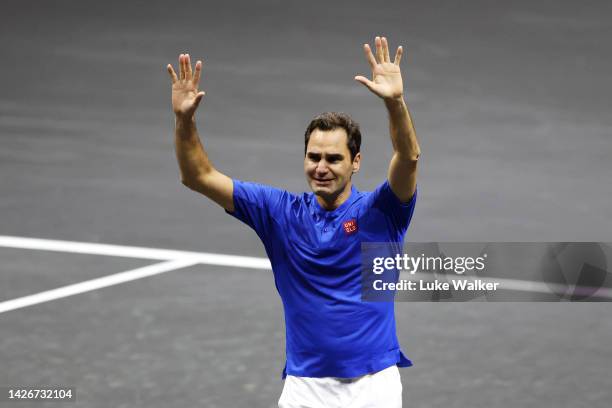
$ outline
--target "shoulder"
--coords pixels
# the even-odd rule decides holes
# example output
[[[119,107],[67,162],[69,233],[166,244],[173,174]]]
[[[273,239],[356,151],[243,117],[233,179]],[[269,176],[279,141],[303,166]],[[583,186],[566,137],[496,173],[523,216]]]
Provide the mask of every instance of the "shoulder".
[[[262,206],[275,206],[290,203],[300,198],[299,196],[284,189],[260,183],[245,181],[237,179],[233,179],[234,187],[234,198],[241,199],[255,205]]]
[[[394,194],[389,185],[388,181],[383,181],[377,188],[370,192],[364,192],[359,207],[360,220],[365,230],[374,231],[381,231],[381,229],[393,232],[391,238],[387,237],[382,239],[378,238],[382,242],[388,240],[401,240],[408,228],[415,208],[416,192],[408,202],[404,203]]]
[[[414,206],[416,199],[417,193],[416,189],[412,197],[407,202],[402,202],[392,190],[388,180],[386,180],[378,185],[373,191],[364,193],[365,202],[371,205],[394,207],[405,207],[403,208]]]

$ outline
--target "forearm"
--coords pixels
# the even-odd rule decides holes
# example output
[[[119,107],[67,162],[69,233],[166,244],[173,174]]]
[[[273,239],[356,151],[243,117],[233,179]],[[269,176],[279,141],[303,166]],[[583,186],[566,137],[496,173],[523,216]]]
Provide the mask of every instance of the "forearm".
[[[397,156],[401,160],[417,161],[420,155],[420,149],[410,114],[403,97],[394,99],[386,99],[384,100],[389,116],[389,124],[390,132],[393,148]]]
[[[187,185],[203,178],[214,171],[214,169],[201,143],[197,130],[194,118],[182,118],[177,116],[175,120],[175,146],[176,154],[180,170],[182,182]]]

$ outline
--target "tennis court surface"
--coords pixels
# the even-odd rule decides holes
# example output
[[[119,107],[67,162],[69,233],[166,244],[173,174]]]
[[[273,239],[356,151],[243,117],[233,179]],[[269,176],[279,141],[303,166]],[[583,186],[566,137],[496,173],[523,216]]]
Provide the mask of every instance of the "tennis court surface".
[[[264,260],[145,248],[4,237],[0,251],[3,261],[1,312],[2,338],[0,346],[4,368],[2,383],[11,386],[63,386],[76,388],[76,403],[63,403],[82,407],[247,406],[273,407],[283,386],[279,376],[284,362],[284,329],[280,302]],[[405,404],[420,406],[527,406],[549,401],[560,406],[606,406],[608,396],[611,325],[606,304],[532,303],[473,304],[397,303],[396,310],[401,344],[416,366],[402,371]],[[249,260],[254,267],[217,266],[210,263],[238,263]]]
[[[612,57],[601,48],[612,37],[610,2],[531,1],[397,2],[288,2],[180,2],[90,2],[62,1],[30,3],[7,0],[0,16],[0,90],[0,235],[10,239],[0,246],[0,303],[8,309],[0,314],[0,386],[75,386],[77,408],[275,407],[282,388],[280,376],[284,361],[284,328],[282,310],[270,270],[202,262],[201,253],[264,258],[264,249],[253,232],[212,203],[181,185],[173,147],[169,78],[165,67],[184,52],[204,61],[202,89],[206,91],[197,125],[214,165],[234,178],[270,184],[296,193],[307,189],[303,173],[303,132],[312,117],[324,111],[346,111],[361,124],[363,163],[354,183],[361,191],[371,191],[384,180],[391,153],[385,106],[352,78],[368,72],[361,45],[379,35],[388,36],[392,47],[402,44],[406,96],[422,148],[418,200],[407,240],[417,242],[490,242],[611,241],[610,188],[612,151],[610,109]],[[612,324],[609,303],[397,303],[396,307],[399,341],[415,367],[402,370],[405,408],[609,407],[612,403]],[[55,251],[32,244],[40,239],[60,242]],[[55,404],[0,403],[1,407],[59,406]],[[186,251],[179,256],[151,256],[169,251]]]

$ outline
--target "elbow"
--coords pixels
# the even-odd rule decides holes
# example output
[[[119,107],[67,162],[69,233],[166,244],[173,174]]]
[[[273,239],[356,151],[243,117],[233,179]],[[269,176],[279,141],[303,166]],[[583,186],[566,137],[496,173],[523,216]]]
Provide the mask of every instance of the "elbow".
[[[417,163],[420,157],[420,152],[416,152],[412,154],[408,156],[407,156],[406,160],[412,162]]]
[[[191,190],[197,191],[197,182],[192,178],[181,177],[181,182],[183,185]]]
[[[416,164],[418,161],[421,155],[420,150],[403,154],[399,153],[401,152],[396,152],[396,156],[399,161],[407,163],[412,163]]]
[[[198,192],[202,192],[206,191],[209,184],[209,174],[203,174],[199,174],[190,176],[181,175],[181,183],[185,186],[191,190]]]
[[[182,178],[181,179],[181,183],[186,187],[190,188],[190,183],[188,179]]]
[[[408,156],[408,160],[416,162],[418,161],[421,155],[421,152],[419,146],[417,145],[414,149],[413,148]]]

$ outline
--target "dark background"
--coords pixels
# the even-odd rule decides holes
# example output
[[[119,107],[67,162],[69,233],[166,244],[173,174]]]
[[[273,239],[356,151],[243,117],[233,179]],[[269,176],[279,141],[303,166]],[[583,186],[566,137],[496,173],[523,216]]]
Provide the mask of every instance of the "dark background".
[[[387,35],[393,48],[404,45],[402,65],[406,99],[412,112],[422,150],[419,179],[419,199],[407,240],[419,241],[611,241],[610,187],[612,63],[610,50],[612,5],[603,1],[511,1],[293,2],[283,1],[231,2],[3,1],[0,22],[0,234],[260,256],[266,255],[255,234],[214,204],[181,186],[173,148],[170,82],[165,66],[185,51],[205,61],[201,88],[207,93],[197,115],[201,137],[216,167],[230,176],[299,191],[307,188],[302,171],[303,131],[313,115],[329,110],[348,112],[361,124],[364,135],[362,171],[354,180],[360,190],[371,190],[384,179],[391,153],[385,109],[380,100],[352,79],[357,74],[369,74],[361,45],[379,35]],[[274,407],[280,393],[284,346],[282,312],[270,272],[198,266],[0,315],[0,385],[60,384],[77,386],[77,406]],[[406,407],[606,407],[611,405],[612,322],[608,304],[458,304],[406,303],[396,305],[400,342],[416,366],[402,371]],[[0,287],[3,300],[145,265],[145,261],[0,248]]]

